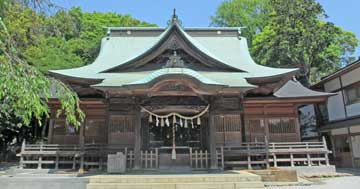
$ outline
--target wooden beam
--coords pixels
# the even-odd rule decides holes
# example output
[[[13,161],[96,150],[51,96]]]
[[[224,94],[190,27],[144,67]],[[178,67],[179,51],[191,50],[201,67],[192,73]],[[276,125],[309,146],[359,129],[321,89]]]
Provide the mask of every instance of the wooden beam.
[[[244,100],[244,104],[253,104],[270,103],[287,103],[306,104],[325,102],[328,97],[329,96],[322,96],[320,97],[307,97],[289,98],[245,98]]]

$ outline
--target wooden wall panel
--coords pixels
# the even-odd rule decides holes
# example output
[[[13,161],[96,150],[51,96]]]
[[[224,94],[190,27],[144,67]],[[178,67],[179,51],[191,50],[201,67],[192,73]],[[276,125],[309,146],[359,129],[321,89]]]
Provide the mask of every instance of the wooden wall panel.
[[[135,116],[133,115],[111,115],[110,118],[109,122],[108,139],[108,143],[111,144],[115,144],[125,146],[133,147],[134,143],[135,133],[134,134],[135,128]]]
[[[216,128],[216,144],[220,146],[223,145],[233,145],[240,144],[242,140],[241,127],[241,115],[239,114],[217,114],[219,115],[215,115],[214,120]]]
[[[100,100],[82,100],[80,105],[82,110],[85,114],[85,120],[81,127],[85,127],[84,138],[84,143],[106,143],[107,133],[106,117],[107,106]],[[65,130],[70,127],[65,127],[65,115],[60,115],[57,119],[56,115],[58,110],[60,106],[59,102],[55,101],[50,103],[51,111],[51,116],[49,134],[48,138],[50,139],[48,143],[65,144],[79,144],[80,140],[79,132],[80,128],[76,132],[76,134],[70,134]],[[56,127],[64,128],[62,129],[56,129]]]
[[[245,141],[249,142],[260,141],[264,141],[265,137],[263,136],[267,136],[269,142],[287,142],[300,141],[300,135],[299,137],[300,129],[298,123],[297,107],[296,104],[288,103],[283,103],[282,104],[280,100],[279,103],[252,103],[244,105],[245,134]],[[282,122],[280,120],[291,120],[291,126],[281,125]],[[272,124],[275,121],[279,119],[279,126]]]

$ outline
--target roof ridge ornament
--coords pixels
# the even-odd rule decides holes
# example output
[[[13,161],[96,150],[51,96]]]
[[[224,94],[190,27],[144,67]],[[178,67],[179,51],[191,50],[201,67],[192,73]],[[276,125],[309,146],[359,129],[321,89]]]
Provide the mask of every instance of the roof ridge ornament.
[[[173,54],[169,57],[169,60],[168,60],[163,68],[183,68],[185,67],[184,62],[180,56],[178,56],[176,50],[173,50]]]
[[[238,38],[241,39],[242,29],[249,28],[246,26],[240,26],[242,27],[238,27]]]
[[[170,26],[174,24],[179,24],[177,25],[182,26],[182,22],[178,17],[176,13],[176,9],[174,7],[173,12],[173,14],[170,20],[168,20],[167,25]]]

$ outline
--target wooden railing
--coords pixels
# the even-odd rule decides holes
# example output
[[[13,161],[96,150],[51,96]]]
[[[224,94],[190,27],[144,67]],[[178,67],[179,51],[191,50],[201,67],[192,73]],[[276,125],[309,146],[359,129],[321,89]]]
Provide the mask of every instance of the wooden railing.
[[[141,156],[142,168],[145,169],[157,169],[159,166],[159,161],[158,163],[159,157],[158,148],[153,149],[155,150],[145,150],[141,151]]]
[[[237,166],[242,166],[246,165],[248,169],[252,169],[253,164],[254,165],[266,165],[266,167],[269,167],[268,156],[268,146],[266,142],[255,142],[251,143],[242,143],[241,145],[233,146],[228,146],[224,147],[225,166],[230,166],[228,167]]]
[[[208,169],[210,166],[210,153],[206,150],[204,150],[189,148],[190,163],[190,167],[195,170],[201,170]],[[223,147],[221,147],[216,149],[216,154],[218,165],[219,168],[223,169],[224,167],[224,151]]]
[[[225,167],[247,166],[248,169],[252,169],[254,165],[266,167],[290,166],[293,167],[299,165],[303,166],[304,165],[308,166],[321,165],[329,165],[329,161],[328,154],[332,152],[328,150],[325,138],[323,138],[322,142],[290,142],[268,143],[265,138],[265,142],[248,143],[244,143],[240,145],[234,146],[228,146],[224,148]]]
[[[313,166],[314,165],[323,165],[321,164],[329,165],[329,161],[328,154],[332,152],[328,150],[325,138],[323,138],[322,142],[299,142],[277,143],[270,143],[269,146],[270,159],[268,160],[274,165],[272,166],[277,167],[281,163],[285,163],[290,164],[291,167],[294,167],[296,164],[301,165]]]
[[[189,149],[190,155],[190,167],[194,169],[208,169],[209,167],[209,154],[207,150],[194,150],[191,148]]]
[[[103,169],[103,166],[106,165],[107,154],[114,154],[118,152],[122,152],[126,155],[127,159],[127,164],[130,169],[133,167],[134,157],[133,151],[127,148],[119,146],[113,145],[91,144],[86,144],[82,146],[78,145],[69,145],[47,144],[26,144],[24,140],[22,145],[21,150],[18,156],[20,156],[20,162],[19,167],[22,168],[30,166],[35,167],[39,169],[43,168],[43,165],[52,166],[52,168],[57,169],[61,167],[66,167],[67,170],[71,164],[71,169],[82,169],[85,167],[96,167],[99,169]]]
[[[243,143],[241,145],[220,147],[216,147],[216,155],[219,168],[223,168],[244,166],[251,170],[255,166],[267,167],[290,166],[292,167],[300,165],[304,166],[329,165],[329,161],[328,154],[332,152],[328,150],[325,139],[320,142],[290,142],[268,143],[265,138],[265,142]],[[58,168],[75,169],[94,168],[103,169],[107,162],[107,155],[121,152],[125,154],[127,162],[127,169],[134,169],[134,162],[135,158],[134,151],[131,149],[115,145],[87,144],[81,146],[77,145],[67,145],[45,144],[31,145],[24,142],[21,147],[21,151],[18,155],[20,158],[20,168],[29,167],[41,169],[45,165],[49,168],[60,169]],[[189,150],[190,164],[191,168],[197,170],[210,168],[210,155],[208,151],[187,147]],[[159,168],[159,152],[157,148],[147,150],[141,150],[141,167],[144,169],[155,169]]]

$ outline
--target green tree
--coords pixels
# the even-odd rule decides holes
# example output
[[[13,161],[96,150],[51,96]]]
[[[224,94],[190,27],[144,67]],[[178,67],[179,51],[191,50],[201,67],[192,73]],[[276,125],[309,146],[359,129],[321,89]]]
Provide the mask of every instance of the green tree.
[[[215,17],[213,17],[213,22],[223,26],[232,26],[250,24],[249,30],[246,34],[244,29],[244,36],[249,38],[250,48],[251,54],[258,63],[265,65],[279,67],[298,67],[300,70],[300,80],[306,85],[317,81],[323,76],[356,59],[353,55],[358,44],[358,40],[352,32],[346,31],[339,27],[329,22],[323,21],[326,16],[321,5],[314,0],[261,0],[256,3],[245,0],[231,0],[223,3],[219,8]],[[251,9],[249,14],[247,8],[241,7],[258,7]],[[250,28],[259,28],[255,30]]]
[[[48,69],[63,69],[77,67],[90,63],[97,56],[101,38],[105,36],[105,30],[102,26],[155,26],[148,23],[137,20],[128,15],[123,15],[112,13],[83,13],[80,8],[73,8],[69,11],[59,9],[48,0],[5,0],[0,2],[0,118],[0,146],[8,143],[14,137],[18,138],[21,133],[26,134],[22,137],[32,137],[32,133],[24,132],[24,126],[43,125],[45,120],[49,117],[49,111],[48,102],[50,98],[57,97],[61,104],[58,114],[65,114],[67,125],[79,126],[84,119],[84,115],[80,108],[78,96],[72,89],[59,81],[47,75]]]
[[[217,8],[216,15],[211,17],[211,25],[215,26],[236,27],[245,27],[247,28],[242,30],[242,35],[247,38],[250,43],[256,34],[262,31],[266,25],[268,21],[268,17],[270,10],[270,6],[268,0],[226,0]]]
[[[325,12],[320,4],[313,0],[271,0],[272,11],[269,17],[269,24],[265,27],[264,31],[255,36],[252,45],[252,52],[258,62],[262,64],[280,67],[298,67],[300,70],[300,78],[302,83],[309,86],[311,82],[315,82],[321,76],[337,69],[341,67],[343,60],[349,58],[348,55],[354,52],[358,42],[354,34],[345,31],[329,22],[321,21],[325,16]]]

